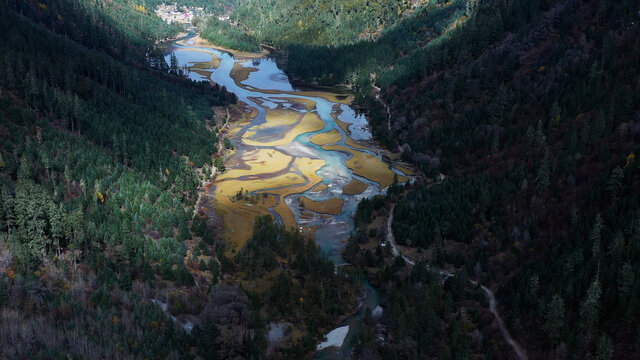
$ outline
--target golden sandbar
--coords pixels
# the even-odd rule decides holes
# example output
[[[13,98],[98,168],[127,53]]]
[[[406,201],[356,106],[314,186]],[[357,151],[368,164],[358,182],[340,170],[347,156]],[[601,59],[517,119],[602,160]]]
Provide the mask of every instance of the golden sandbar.
[[[246,169],[231,169],[220,175],[216,179],[216,181],[238,178],[244,176],[258,175],[265,174],[276,173],[289,167],[293,157],[275,149],[256,149],[256,150],[244,153],[239,161],[250,168]]]
[[[332,131],[317,134],[312,136],[310,139],[311,143],[321,146],[324,145],[335,144],[343,138],[342,134],[335,129],[330,130]]]
[[[352,157],[346,161],[346,166],[353,170],[355,174],[363,177],[378,183],[381,187],[383,189],[392,184],[395,173],[390,168],[390,166],[377,157],[364,152],[359,151],[334,145],[327,145],[322,147],[324,150],[334,150],[351,153]],[[403,176],[399,176],[397,180],[401,182],[406,181],[407,178]]]
[[[325,214],[336,215],[341,214],[344,203],[343,199],[339,198],[331,198],[327,200],[323,201],[315,201],[306,197],[307,196],[301,196],[301,204],[304,208],[315,212]]]
[[[273,97],[273,99],[278,100],[282,100],[286,101],[290,103],[297,103],[303,105],[306,110],[307,111],[311,111],[316,107],[317,103],[316,101],[310,99],[289,97]]]
[[[233,78],[237,86],[242,87],[246,86],[241,83],[248,78],[251,72],[259,71],[258,69],[253,67],[244,67],[241,63],[235,62],[229,77]]]
[[[182,40],[176,43],[187,47],[192,46],[204,47],[218,50],[232,54],[235,58],[240,59],[244,59],[263,58],[267,56],[270,52],[264,49],[260,52],[247,52],[239,51],[212,44],[198,35],[197,35],[190,38],[189,40],[193,41],[193,44],[190,44]]]
[[[297,158],[294,162],[294,167],[304,174],[307,174],[308,178],[308,182],[302,185],[286,187],[276,190],[264,190],[271,194],[275,194],[280,196],[280,202],[274,207],[274,211],[281,217],[283,225],[287,228],[294,227],[297,225],[292,211],[286,204],[284,200],[286,196],[302,193],[312,188],[323,179],[315,173],[326,164],[324,160],[305,158]]]
[[[324,123],[317,114],[311,113],[306,113],[298,123],[291,129],[285,132],[284,136],[276,140],[264,142],[258,141],[243,137],[243,141],[246,145],[253,146],[277,146],[286,145],[292,143],[297,136],[301,134],[320,130],[324,127]],[[267,113],[267,122],[275,121],[277,120],[269,120],[270,116],[269,110]],[[266,124],[258,125],[251,127],[258,129]]]
[[[354,178],[351,182],[343,187],[343,194],[350,195],[360,194],[362,193],[367,189],[368,185]]]
[[[393,166],[398,170],[405,174],[410,176],[415,174],[415,172],[411,169],[405,166],[396,164]]]

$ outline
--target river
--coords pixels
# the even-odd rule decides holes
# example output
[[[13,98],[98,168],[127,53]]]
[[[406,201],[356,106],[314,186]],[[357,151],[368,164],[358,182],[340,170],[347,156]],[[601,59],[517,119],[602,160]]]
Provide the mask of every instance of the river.
[[[313,236],[320,247],[336,264],[344,264],[341,252],[348,236],[354,229],[353,217],[358,203],[362,198],[384,193],[396,175],[401,182],[409,179],[413,173],[397,162],[397,157],[380,148],[373,142],[366,118],[350,107],[352,96],[346,93],[296,89],[290,83],[286,75],[271,58],[234,57],[229,53],[195,43],[193,36],[175,42],[168,50],[167,61],[173,53],[180,65],[192,69],[187,75],[194,81],[210,80],[236,94],[245,111],[243,119],[232,124],[224,132],[236,149],[227,162],[227,171],[216,178],[209,191],[213,192],[213,201],[210,205],[223,217],[223,229],[233,252],[240,251],[251,234],[251,224],[256,216],[270,213],[282,224]],[[361,311],[343,324],[350,327],[341,350],[337,352],[335,347],[317,352],[324,358],[349,358],[351,340],[357,335],[366,307],[372,310],[378,305],[380,295],[365,281],[365,290],[368,296]]]

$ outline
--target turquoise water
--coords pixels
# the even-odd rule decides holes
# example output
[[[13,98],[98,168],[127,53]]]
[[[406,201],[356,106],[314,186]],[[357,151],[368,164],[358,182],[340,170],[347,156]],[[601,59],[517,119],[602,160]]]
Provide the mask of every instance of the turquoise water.
[[[256,146],[246,146],[240,138],[252,126],[265,122],[266,108],[273,109],[277,107],[290,108],[292,104],[280,98],[306,99],[316,102],[316,106],[311,112],[316,113],[324,123],[323,129],[298,135],[292,143],[281,146],[258,146],[262,148],[272,148],[295,157],[306,157],[325,160],[326,165],[316,172],[328,188],[322,191],[309,190],[301,194],[290,195],[283,199],[295,216],[299,226],[316,225],[316,242],[335,264],[344,264],[341,254],[345,241],[354,228],[353,218],[359,201],[364,197],[368,197],[385,192],[378,183],[356,175],[346,165],[346,161],[351,155],[345,152],[325,150],[309,141],[313,135],[334,130],[342,134],[342,140],[336,143],[345,148],[354,149],[345,143],[347,136],[355,140],[371,140],[371,133],[365,116],[357,113],[347,105],[332,102],[324,98],[307,96],[297,93],[282,70],[280,70],[273,59],[265,58],[257,60],[238,60],[228,53],[215,49],[175,44],[168,50],[174,53],[181,66],[191,66],[196,62],[210,62],[213,54],[222,61],[217,69],[210,69],[212,75],[208,78],[193,72],[187,75],[194,80],[211,80],[237,95],[239,100],[258,110],[258,114],[251,124],[240,131],[237,137],[232,141],[240,157],[244,152],[256,150]],[[351,350],[350,344],[360,330],[366,307],[372,309],[379,304],[379,293],[365,281],[364,288],[368,296],[361,311],[346,321],[343,325],[350,324],[350,329],[343,346],[337,353],[335,348],[321,351],[317,355],[323,358],[348,358]],[[310,218],[303,218],[298,203],[299,196],[306,196],[310,199],[320,201],[338,197],[344,200],[342,213],[329,217],[317,215]],[[242,84],[247,87],[238,86],[230,75],[236,61],[243,66],[258,68]],[[365,192],[357,195],[346,195],[342,193],[342,187],[354,179],[359,180],[368,185]],[[280,135],[273,128],[259,131],[250,139],[274,138]],[[341,121],[350,124],[348,134],[335,122],[331,114],[336,114]],[[370,150],[356,149],[381,158],[377,149],[372,145]],[[262,189],[253,193],[265,193],[271,189]],[[272,211],[275,218],[281,221],[278,215]],[[392,171],[403,174],[392,167]],[[307,110],[297,110],[302,113]]]
[[[257,109],[258,115],[251,124],[256,125],[264,122],[266,110],[255,101],[268,108],[286,105],[286,101],[279,98],[305,99],[315,101],[317,106],[311,111],[318,114],[325,124],[324,129],[299,135],[293,143],[273,148],[291,155],[322,159],[327,163],[317,173],[329,188],[321,192],[317,192],[312,189],[302,194],[287,196],[284,200],[295,215],[297,223],[304,227],[308,225],[317,225],[316,238],[317,243],[331,258],[337,264],[344,263],[341,253],[345,240],[354,228],[353,217],[358,202],[364,197],[368,197],[385,192],[378,183],[356,175],[345,164],[350,154],[338,151],[328,151],[308,141],[313,135],[330,131],[334,129],[342,134],[343,138],[337,144],[347,148],[354,149],[344,143],[347,135],[356,140],[371,140],[371,133],[364,115],[359,115],[347,105],[332,102],[322,97],[313,97],[296,94],[287,77],[278,67],[273,59],[267,58],[256,60],[237,60],[230,54],[214,49],[174,44],[171,49],[181,66],[191,66],[195,63],[212,61],[210,53],[221,60],[218,69],[210,69],[212,73],[209,79],[235,93],[240,100]],[[344,200],[343,210],[341,214],[327,218],[316,216],[310,219],[300,217],[300,209],[297,205],[299,196],[306,196],[311,199],[320,201],[339,196]],[[256,67],[259,71],[252,72],[244,82],[249,88],[238,86],[230,74],[236,62],[240,62],[243,66]],[[364,193],[356,195],[342,195],[342,187],[353,179],[358,179],[369,186]],[[334,107],[340,109],[338,117],[341,121],[351,124],[348,135],[333,119]],[[258,140],[278,135],[273,133],[276,129],[264,129],[251,138]],[[233,141],[240,154],[245,151],[255,150],[255,146],[245,146],[239,138]],[[192,72],[188,75],[193,79],[199,81],[205,79],[202,75]],[[283,91],[274,95],[260,90]],[[373,150],[357,150],[378,156]],[[238,135],[243,135],[250,126],[246,126]],[[259,192],[269,191],[265,189]]]
[[[250,73],[248,78],[241,83],[259,89],[264,89],[284,91],[294,91],[294,90],[285,73],[277,67],[277,65],[273,59],[266,58],[254,59],[256,60],[247,61],[242,64],[246,67],[258,68],[258,71]]]
[[[372,286],[366,278],[362,281],[363,290],[366,295],[364,302],[360,310],[354,315],[345,320],[340,326],[349,325],[349,331],[344,341],[343,345],[340,349],[332,348],[324,349],[316,352],[314,359],[319,360],[335,360],[350,359],[353,346],[364,325],[363,323],[367,307],[372,311],[383,302],[384,296]]]

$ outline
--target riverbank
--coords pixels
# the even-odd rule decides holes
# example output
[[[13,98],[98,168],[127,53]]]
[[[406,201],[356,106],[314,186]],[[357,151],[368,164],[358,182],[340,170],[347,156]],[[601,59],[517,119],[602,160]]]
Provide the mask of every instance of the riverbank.
[[[188,39],[189,43],[182,41],[178,41],[177,44],[188,46],[193,46],[217,50],[233,55],[236,59],[253,59],[264,58],[268,57],[271,53],[269,50],[263,47],[263,51],[258,53],[250,52],[245,52],[226,48],[212,44],[198,34]]]

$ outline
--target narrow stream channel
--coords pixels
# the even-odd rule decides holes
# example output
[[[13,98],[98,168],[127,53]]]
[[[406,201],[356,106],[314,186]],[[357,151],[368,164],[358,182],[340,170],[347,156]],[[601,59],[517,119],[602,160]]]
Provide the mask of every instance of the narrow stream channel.
[[[384,151],[371,142],[371,134],[366,118],[358,114],[350,107],[345,95],[322,92],[293,89],[286,75],[271,58],[237,59],[228,53],[210,47],[196,46],[191,35],[174,43],[167,51],[167,63],[173,53],[181,67],[186,66],[192,70],[187,74],[194,81],[210,80],[237,95],[239,101],[246,104],[247,112],[258,113],[251,120],[239,125],[228,136],[237,150],[234,156],[238,166],[232,166],[213,183],[216,211],[223,215],[228,238],[247,236],[233,224],[250,223],[255,215],[269,213],[286,226],[295,226],[298,231],[311,233],[322,250],[338,265],[344,263],[341,253],[348,235],[354,230],[353,218],[358,203],[362,198],[384,193],[395,174],[403,181],[411,177],[388,160],[384,161],[382,155]],[[343,326],[350,325],[342,348],[330,347],[317,352],[316,357],[326,359],[344,359],[350,357],[352,342],[360,331],[366,308],[373,309],[381,303],[381,296],[365,278],[363,285],[367,296],[364,304],[357,314],[345,320]],[[244,189],[248,195],[263,200],[251,203],[231,199],[233,194]],[[355,182],[360,184],[359,191],[344,191],[347,185]],[[324,204],[316,208],[305,206],[304,201]],[[328,201],[343,204],[338,208],[326,205]],[[319,133],[325,141],[312,140]]]

